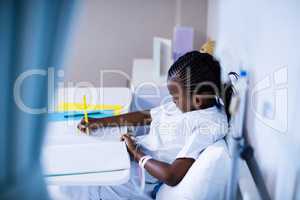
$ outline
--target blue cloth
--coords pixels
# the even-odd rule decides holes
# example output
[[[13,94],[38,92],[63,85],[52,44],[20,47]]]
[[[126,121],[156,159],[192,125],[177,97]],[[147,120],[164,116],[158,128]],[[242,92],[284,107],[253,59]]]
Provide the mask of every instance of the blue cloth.
[[[154,188],[151,194],[151,196],[153,199],[157,199],[156,198],[157,193],[163,184],[163,182],[159,182]]]
[[[47,109],[47,95],[50,86],[48,82],[49,70],[50,67],[54,69],[60,67],[71,21],[71,17],[75,7],[76,1],[46,0],[4,0],[0,2],[0,89],[1,93],[0,104],[0,111],[1,115],[0,126],[0,200],[35,199],[43,200],[48,198],[47,192],[43,178],[40,163],[41,147],[43,143],[45,125]]]

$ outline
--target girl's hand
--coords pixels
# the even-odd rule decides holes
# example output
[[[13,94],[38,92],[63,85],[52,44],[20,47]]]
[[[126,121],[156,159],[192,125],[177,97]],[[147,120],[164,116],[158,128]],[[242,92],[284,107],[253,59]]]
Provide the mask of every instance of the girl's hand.
[[[123,134],[121,137],[121,141],[125,141],[127,148],[129,152],[132,156],[134,156],[137,149],[137,146],[134,140],[133,138],[132,140],[132,136],[128,134]]]
[[[77,126],[77,127],[81,132],[86,133],[88,128],[90,132],[91,130],[91,132],[97,130],[98,128],[102,128],[101,127],[97,122],[97,119],[93,118],[88,118],[88,124],[85,122],[84,117]]]

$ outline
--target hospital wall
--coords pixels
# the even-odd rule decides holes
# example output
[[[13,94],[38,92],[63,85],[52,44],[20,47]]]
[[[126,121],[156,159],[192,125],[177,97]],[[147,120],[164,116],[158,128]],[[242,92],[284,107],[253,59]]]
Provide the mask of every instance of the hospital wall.
[[[300,140],[298,128],[300,120],[299,97],[299,87],[300,61],[299,57],[300,47],[300,0],[242,0],[208,0],[208,9],[207,35],[217,42],[216,55],[221,62],[225,72],[232,71],[237,71],[241,68],[248,69],[250,78],[250,89],[248,98],[247,123],[248,136],[251,144],[255,150],[255,156],[272,199],[298,199],[295,195],[296,187],[300,190],[300,184],[296,185],[296,176],[299,180],[299,163],[297,158],[300,152],[299,146]]]
[[[70,81],[75,84],[81,81],[87,81],[96,86],[100,86],[100,70],[119,70],[130,77],[134,58],[152,58],[152,53],[153,37],[158,36],[172,39],[173,29],[176,24],[180,24],[186,26],[192,26],[195,30],[195,48],[199,49],[201,44],[206,40],[206,32],[207,0],[187,0],[183,1],[173,0],[105,0],[87,0],[81,2],[81,9],[76,17],[75,26],[70,44],[70,52],[65,63],[66,68],[64,76],[65,81]],[[101,86],[127,86],[127,80],[125,77],[108,72]]]

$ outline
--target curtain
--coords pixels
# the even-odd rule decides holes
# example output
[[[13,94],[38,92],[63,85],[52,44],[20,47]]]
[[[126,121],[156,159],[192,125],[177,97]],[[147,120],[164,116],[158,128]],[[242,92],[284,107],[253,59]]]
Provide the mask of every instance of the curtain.
[[[73,15],[78,6],[75,0],[0,0],[0,112],[1,116],[0,121],[0,200],[29,199],[48,199],[47,193],[41,169],[40,160],[41,148],[43,141],[45,122],[45,117],[47,113],[48,85],[48,68],[56,68],[61,67],[67,40],[69,35]]]

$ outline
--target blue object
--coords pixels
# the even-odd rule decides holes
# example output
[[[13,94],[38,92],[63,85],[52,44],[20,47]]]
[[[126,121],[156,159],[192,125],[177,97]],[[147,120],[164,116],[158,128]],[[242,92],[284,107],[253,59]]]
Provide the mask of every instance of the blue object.
[[[83,118],[84,114],[80,112],[55,112],[57,113],[52,113],[48,114],[48,121],[58,121],[75,120],[79,120]],[[114,115],[114,111],[112,110],[102,110],[100,111],[91,111],[88,113],[88,117],[98,118],[109,117]]]
[[[173,37],[173,60],[175,61],[181,56],[188,52],[193,50],[194,32],[193,28],[190,27],[176,26],[174,30]]]
[[[151,196],[153,199],[157,199],[156,198],[157,193],[163,184],[163,182],[159,182],[158,184],[157,182],[157,186],[156,184],[151,194]]]
[[[49,199],[40,163],[41,151],[44,137],[49,86],[48,79],[51,75],[49,69],[55,69],[61,66],[67,39],[69,35],[70,22],[75,9],[76,1],[46,0],[24,0],[20,1],[10,0],[1,0],[0,5],[0,88],[1,93],[0,104],[0,111],[1,115],[0,126],[0,200],[30,200],[34,199],[41,200],[45,200]]]
[[[241,78],[242,77],[246,77],[247,75],[247,71],[245,70],[241,70],[240,73]]]

